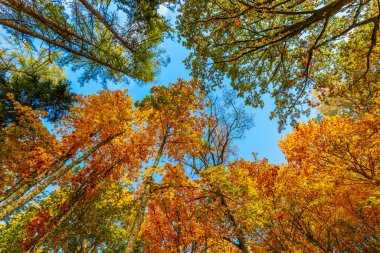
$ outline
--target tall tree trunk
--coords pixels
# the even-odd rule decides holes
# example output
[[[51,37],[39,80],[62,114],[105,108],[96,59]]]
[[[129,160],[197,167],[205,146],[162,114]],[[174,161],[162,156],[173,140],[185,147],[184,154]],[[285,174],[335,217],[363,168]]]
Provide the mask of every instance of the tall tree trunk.
[[[5,219],[9,215],[19,208],[23,206],[40,193],[53,182],[67,172],[77,165],[84,161],[97,150],[117,137],[124,133],[124,131],[117,134],[109,137],[96,145],[89,150],[82,156],[76,160],[71,163],[70,165],[62,167],[53,173],[46,179],[38,185],[34,187],[31,191],[24,195],[21,195],[21,197],[9,204],[4,206],[3,203],[0,207],[0,220]]]
[[[71,208],[67,211],[61,214],[60,215],[56,221],[55,221],[49,229],[49,231],[39,238],[38,239],[36,243],[30,248],[26,251],[24,252],[27,253],[36,253],[41,245],[41,243],[45,241],[51,234],[54,229],[55,228],[59,227],[62,223],[73,211],[78,204],[79,202],[79,196],[70,207]]]
[[[146,207],[147,209],[148,200],[150,193],[151,185],[153,181],[153,175],[149,175],[149,177],[143,182],[144,190],[141,197],[140,204],[131,229],[130,232],[129,238],[126,246],[125,253],[132,253],[133,249],[134,246],[137,240],[139,232],[140,232],[141,226],[144,220],[145,213]],[[165,134],[159,149],[154,163],[152,167],[154,168],[158,166],[161,157],[163,153],[164,147],[166,143],[168,136],[169,135]]]
[[[133,249],[134,246],[137,240],[139,232],[140,232],[141,226],[144,220],[145,212],[148,202],[148,198],[150,194],[151,184],[151,183],[153,179],[151,175],[144,183],[144,187],[145,187],[141,197],[140,204],[131,229],[128,242],[126,246],[125,252],[128,253],[132,253]]]
[[[64,155],[66,156],[60,158],[50,170],[46,170],[45,172],[38,175],[34,178],[33,178],[31,182],[25,182],[15,189],[9,189],[11,190],[0,202],[1,202],[0,206],[0,210],[9,205],[21,197],[28,191],[34,187],[36,185],[44,180],[50,176],[64,165],[70,158],[71,154]]]
[[[96,180],[93,180],[87,183],[89,184],[82,185],[77,191],[71,198],[71,204],[69,210],[62,212],[55,217],[54,222],[51,222],[51,225],[46,233],[37,239],[37,241],[28,249],[27,253],[34,253],[47,238],[50,238],[51,234],[53,233],[55,228],[59,227],[65,219],[69,217],[79,203],[83,194],[84,196],[89,189],[95,187],[103,178],[110,174],[113,169],[123,159],[119,159],[112,164],[109,168],[99,175]],[[88,241],[85,238],[82,242],[86,242],[86,246]],[[83,250],[83,246],[81,249]]]
[[[253,253],[253,251],[247,239],[247,236],[245,230],[243,229],[234,215],[225,198],[221,191],[219,189],[218,193],[220,194],[221,198],[221,205],[225,208],[227,213],[227,217],[230,221],[232,223],[234,231],[238,240],[239,244],[237,245],[242,252],[245,253]]]

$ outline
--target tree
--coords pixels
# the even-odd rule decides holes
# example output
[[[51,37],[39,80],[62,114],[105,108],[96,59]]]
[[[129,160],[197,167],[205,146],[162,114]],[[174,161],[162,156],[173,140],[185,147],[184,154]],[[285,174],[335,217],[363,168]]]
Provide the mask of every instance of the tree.
[[[251,1],[234,0],[230,1],[184,1],[180,8],[178,28],[186,47],[193,50],[186,62],[195,77],[203,78],[220,85],[226,75],[230,79],[233,86],[241,96],[245,95],[247,104],[263,107],[262,95],[269,93],[275,99],[276,107],[271,116],[279,118],[280,130],[284,127],[288,118],[294,124],[301,113],[307,113],[308,109],[301,106],[308,101],[308,95],[310,90],[318,87],[320,75],[332,73],[342,66],[347,66],[346,58],[360,60],[364,65],[350,85],[355,87],[357,79],[365,79],[372,68],[377,66],[378,57],[371,57],[378,46],[379,18],[379,5],[377,1],[342,0],[320,1]],[[346,51],[345,47],[355,48],[357,38],[360,38],[359,50]],[[339,82],[344,82],[344,76],[340,76]],[[335,82],[328,82],[327,85],[335,86]]]
[[[76,213],[83,203],[94,201],[99,192],[99,185],[105,180],[116,183],[125,178],[136,184],[135,214],[128,225],[125,240],[125,251],[131,252],[138,240],[139,232],[143,223],[152,185],[156,183],[154,176],[165,172],[159,167],[161,159],[181,160],[186,154],[193,153],[201,143],[202,129],[205,124],[202,112],[204,106],[203,99],[204,95],[196,81],[186,82],[179,80],[177,84],[173,84],[168,87],[159,86],[152,89],[152,95],[137,103],[138,108],[132,107],[132,100],[122,91],[103,91],[99,94],[86,97],[78,96],[76,106],[70,109],[70,113],[62,119],[54,132],[60,134],[59,140],[43,126],[37,112],[14,101],[16,109],[24,112],[19,124],[11,124],[3,129],[6,146],[2,146],[2,165],[1,178],[2,182],[0,212],[0,219],[9,218],[16,211],[26,206],[52,184],[59,184],[63,190],[68,190],[69,195],[65,201],[54,208],[59,211],[53,214],[46,214],[35,218],[38,224],[38,231],[31,232],[26,240],[26,251],[35,252],[51,238],[53,232],[60,229],[70,217]],[[43,226],[38,220],[43,219]],[[149,163],[153,166],[142,166]]]
[[[202,130],[206,123],[202,113],[204,106],[204,93],[200,88],[199,83],[195,80],[188,82],[179,79],[177,84],[172,84],[168,88],[163,86],[155,87],[151,90],[152,95],[145,98],[136,104],[142,112],[148,112],[147,122],[148,126],[145,133],[152,138],[155,149],[153,149],[154,158],[152,167],[147,169],[142,186],[142,191],[140,199],[140,206],[137,211],[126,247],[125,252],[131,253],[136,243],[145,215],[146,210],[154,181],[154,175],[160,170],[159,165],[160,161],[165,157],[175,161],[181,161],[185,156],[193,153],[201,146]]]
[[[0,121],[0,127],[16,122],[18,117],[17,113],[14,108],[7,94],[12,94],[12,98],[23,105],[28,106],[35,110],[43,110],[48,113],[48,119],[51,121],[57,121],[59,118],[67,113],[70,107],[74,103],[75,95],[70,90],[70,84],[59,67],[52,62],[57,55],[53,53],[49,53],[47,49],[42,49],[36,55],[27,44],[23,50],[18,50],[12,51],[4,50],[0,50],[1,55],[0,68],[0,108],[1,112]]]
[[[19,41],[42,42],[48,45],[51,50],[57,50],[65,53],[65,57],[60,61],[83,71],[81,82],[99,78],[105,83],[112,80],[124,80],[128,77],[143,81],[152,81],[160,64],[164,62],[160,55],[160,51],[157,46],[162,41],[165,34],[169,34],[171,30],[165,18],[158,14],[157,10],[161,4],[169,5],[175,1],[126,1],[122,0],[110,1],[89,1],[85,0],[75,1],[43,1],[1,0],[0,23]]]
[[[277,240],[283,250],[289,250],[289,247],[303,248],[308,247],[310,251],[315,250],[326,252],[336,251],[343,252],[375,252],[379,250],[378,226],[379,222],[379,169],[376,165],[379,158],[378,132],[379,124],[377,107],[355,119],[343,116],[325,117],[319,124],[314,122],[304,123],[295,128],[293,133],[281,141],[280,145],[286,156],[288,163],[277,180],[276,195],[280,196],[276,202],[278,213],[287,214],[280,219],[274,220],[270,235],[271,241]],[[373,102],[378,103],[378,99]]]
[[[247,113],[243,105],[239,103],[237,96],[233,91],[225,91],[221,97],[209,97],[209,106],[207,109],[207,114],[209,118],[208,123],[204,131],[204,149],[199,151],[199,154],[190,158],[186,164],[196,171],[199,170],[206,169],[211,166],[225,165],[234,158],[237,152],[233,145],[234,141],[243,138],[245,131],[249,130],[254,124],[253,115]],[[195,165],[193,159],[196,158]]]
[[[336,59],[331,64],[333,70],[315,76],[316,84],[314,95],[317,101],[314,105],[317,106],[321,114],[328,115],[334,115],[338,114],[347,116],[357,118],[366,113],[375,109],[377,105],[376,101],[379,96],[379,55],[379,47],[375,46],[369,58],[372,66],[368,69],[367,62],[359,60],[366,57],[366,47],[368,47],[368,43],[365,43],[366,36],[362,36],[371,32],[371,27],[361,28],[361,33],[350,36],[348,43],[342,42],[335,43],[336,51],[341,52],[341,56],[333,58]],[[364,77],[362,73],[366,73]]]
[[[220,245],[231,248],[231,252],[239,249],[243,252],[252,252],[246,231],[240,220],[236,217],[234,208],[230,205],[234,196],[227,194],[223,186],[226,181],[231,180],[226,174],[231,173],[228,162],[232,160],[232,156],[236,153],[233,146],[234,141],[243,137],[245,131],[252,127],[253,123],[253,117],[245,112],[244,108],[238,103],[235,94],[230,91],[223,94],[223,102],[217,102],[217,98],[210,98],[208,112],[209,121],[204,130],[204,141],[203,148],[182,163],[194,171],[195,174],[202,179],[199,188],[208,193],[199,197],[205,200],[197,204],[202,206],[207,210],[215,210],[210,214],[204,217],[213,218],[212,222],[201,221],[207,234],[214,230],[215,235],[206,236],[205,240],[205,245],[200,244],[206,250],[215,250],[214,245],[207,245],[207,241],[211,240]],[[222,213],[215,211],[220,209],[224,211]],[[229,227],[231,227],[231,231],[227,232]],[[208,174],[204,171],[212,171]],[[238,188],[244,191],[239,185]],[[197,195],[193,198],[197,199]]]
[[[60,141],[47,131],[34,111],[29,108],[16,103],[17,108],[23,113],[22,124],[12,124],[4,129],[5,145],[0,146],[4,151],[1,159],[2,163],[1,180],[6,183],[2,184],[0,211],[0,218],[3,219],[26,204],[50,185],[63,177],[67,173],[83,162],[96,155],[106,145],[124,136],[132,136],[132,127],[138,127],[139,119],[134,119],[131,99],[120,91],[111,94],[109,91],[104,91],[101,96],[91,96],[87,99],[79,99],[77,108],[71,108],[71,112],[62,122],[62,128],[56,130],[63,135]],[[119,147],[120,153],[124,150]],[[110,159],[109,163],[115,162]]]

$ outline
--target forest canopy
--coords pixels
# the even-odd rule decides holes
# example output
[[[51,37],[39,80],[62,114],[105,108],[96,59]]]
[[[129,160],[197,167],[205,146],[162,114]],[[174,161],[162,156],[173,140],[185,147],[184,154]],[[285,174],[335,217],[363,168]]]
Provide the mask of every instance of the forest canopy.
[[[70,0],[50,1],[0,0],[0,20],[3,42],[0,52],[0,252],[127,252],[230,253],[279,252],[380,252],[380,159],[379,0],[275,0],[271,1],[223,0],[142,1],[126,0]],[[247,111],[247,106],[262,107],[269,93],[275,106],[270,116],[277,119],[280,131],[290,124],[293,130],[277,142],[285,157],[284,162],[276,164],[254,152],[251,157],[243,157],[236,145],[254,126],[254,116]],[[189,56],[183,63],[191,73],[192,79],[151,84],[167,61],[161,42],[174,35],[188,48]],[[133,99],[133,89],[107,89],[107,84],[126,83],[136,81],[152,89],[140,99]],[[75,94],[72,90],[78,80],[87,87],[99,82],[105,88],[89,95]],[[163,7],[175,14],[175,23],[160,12]],[[73,68],[79,80],[72,79],[65,67]],[[317,113],[303,121],[298,119],[312,110]]]
[[[379,58],[378,53],[379,21],[379,2],[372,0],[350,0],[320,1],[310,0],[298,1],[294,0],[256,1],[236,0],[226,1],[188,0],[181,5],[178,20],[178,29],[185,46],[193,51],[186,62],[195,77],[206,79],[212,84],[220,84],[227,76],[231,81],[231,85],[245,98],[247,103],[255,107],[263,107],[263,94],[269,94],[275,99],[276,107],[271,118],[278,117],[281,129],[290,120],[294,125],[301,114],[309,112],[309,107],[301,106],[310,103],[310,91],[314,90],[319,93],[333,93],[337,96],[342,96],[343,91],[359,85],[369,86],[369,90],[376,89],[373,84],[379,82],[377,70]]]

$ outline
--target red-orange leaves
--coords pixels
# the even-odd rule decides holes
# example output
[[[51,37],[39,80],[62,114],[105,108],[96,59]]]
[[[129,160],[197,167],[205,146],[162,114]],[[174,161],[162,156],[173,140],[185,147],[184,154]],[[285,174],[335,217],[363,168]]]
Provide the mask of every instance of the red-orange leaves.
[[[28,236],[19,242],[23,245],[23,250],[28,250],[34,243],[37,239],[45,234],[48,230],[47,224],[49,223],[52,216],[51,215],[47,209],[43,208],[42,207],[40,211],[36,213],[35,218],[27,224],[26,229],[26,236]]]
[[[199,185],[195,182],[190,180],[184,173],[184,169],[180,166],[173,166],[169,164],[165,166],[166,176],[163,178],[162,183],[152,188],[153,192],[148,209],[147,220],[143,230],[143,235],[144,243],[147,252],[182,252],[186,250],[191,249],[196,252],[200,252],[205,249],[207,238],[216,237],[213,230],[209,224],[212,220],[212,212],[201,208],[201,203],[207,199],[202,194],[202,192]]]

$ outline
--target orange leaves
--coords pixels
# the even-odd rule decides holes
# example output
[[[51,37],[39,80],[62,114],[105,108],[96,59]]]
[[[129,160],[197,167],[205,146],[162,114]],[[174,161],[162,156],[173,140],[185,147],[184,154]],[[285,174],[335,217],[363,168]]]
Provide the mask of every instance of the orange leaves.
[[[59,143],[55,138],[45,127],[38,116],[44,115],[44,112],[33,111],[30,107],[26,107],[17,102],[9,95],[15,106],[16,111],[19,115],[19,119],[17,124],[12,124],[0,130],[0,159],[2,167],[0,174],[0,192],[7,187],[12,187],[15,182],[22,181],[29,181],[37,174],[46,171],[53,162],[60,147]]]
[[[19,242],[22,244],[24,250],[28,250],[33,245],[35,240],[39,237],[44,235],[47,231],[48,229],[47,225],[50,221],[51,217],[52,217],[48,210],[42,207],[40,211],[36,213],[35,218],[27,224],[26,231],[26,238],[25,238]]]
[[[165,169],[167,173],[159,186],[155,187],[152,195],[150,204],[148,208],[147,220],[143,230],[144,243],[148,252],[175,252],[192,248],[200,252],[205,246],[204,244],[208,237],[213,237],[209,228],[208,221],[212,217],[207,214],[207,210],[202,210],[200,205],[204,199],[202,192],[197,184],[191,181],[184,173],[184,169],[180,166],[166,165]]]
[[[61,188],[55,192],[63,195],[55,201],[46,198],[34,218],[25,223],[27,238],[23,242],[26,247],[41,245],[40,239],[45,238],[52,245],[54,240],[64,245],[71,235],[77,236],[90,245],[91,241],[86,229],[65,232],[64,239],[56,237],[52,241],[51,228],[61,231],[63,224],[81,227],[82,217],[99,240],[123,249],[130,233],[142,238],[144,252],[220,252],[224,250],[228,252],[269,252],[274,249],[286,252],[315,252],[332,250],[344,252],[362,245],[360,249],[375,247],[370,242],[379,231],[379,204],[380,123],[378,111],[371,111],[355,119],[339,116],[327,117],[318,123],[312,121],[301,124],[279,143],[289,162],[277,166],[269,163],[267,159],[251,161],[240,160],[227,163],[227,159],[222,159],[211,166],[206,156],[213,156],[216,148],[204,139],[203,132],[208,127],[211,116],[206,114],[204,96],[197,81],[185,82],[180,80],[175,85],[153,87],[152,94],[134,106],[124,91],[104,91],[96,95],[79,98],[77,105],[62,121],[60,128],[60,140],[56,140],[43,126],[34,113],[25,108],[19,108],[26,113],[19,126],[11,125],[3,131],[9,143],[1,149],[8,150],[0,157],[5,161],[2,172],[5,177],[3,191],[13,187],[20,180],[27,181],[43,175],[47,178],[56,171],[60,171],[60,176],[51,181],[60,183]],[[215,135],[214,145],[221,139],[229,144],[231,136],[223,136],[218,129]],[[119,235],[117,240],[108,232],[110,228]],[[103,232],[98,234],[99,225]]]
[[[379,224],[379,218],[372,215],[374,210],[379,208],[379,203],[371,202],[366,210],[367,201],[375,196],[379,185],[379,168],[373,165],[378,164],[380,157],[380,147],[379,120],[377,111],[371,111],[355,119],[341,116],[325,117],[320,123],[310,122],[301,124],[294,128],[294,132],[281,141],[280,145],[285,154],[289,164],[284,166],[276,183],[277,195],[276,206],[282,208],[273,210],[272,218],[279,230],[273,229],[273,235],[284,239],[289,237],[290,231],[306,237],[307,241],[290,240],[289,242],[300,247],[301,243],[310,248],[314,247],[319,250],[331,248],[339,252],[356,248],[356,245],[361,245],[359,251],[373,247],[372,243],[366,240],[379,233],[379,229],[374,229],[373,224]],[[280,232],[280,226],[290,230]],[[289,215],[279,218],[280,213],[285,213]]]
[[[380,126],[379,120],[373,114],[369,113],[356,120],[340,116],[337,116],[324,119],[320,125],[312,122],[305,124],[301,124],[296,128],[294,133],[281,142],[280,145],[284,152],[288,161],[306,169],[315,171],[319,168],[327,172],[340,173],[343,177],[352,180],[364,180],[374,184],[380,179],[379,170],[373,165],[380,161],[379,151],[380,137],[378,130]]]
[[[174,159],[181,160],[186,153],[194,152],[199,148],[201,140],[203,127],[205,124],[205,120],[202,116],[202,111],[204,107],[204,98],[205,94],[201,91],[199,83],[195,80],[188,82],[179,79],[177,83],[169,85],[169,87],[157,86],[151,89],[152,95],[146,97],[140,102],[136,103],[141,112],[146,114],[146,121],[145,136],[152,137],[158,147],[165,137],[165,154]]]
[[[64,135],[62,139],[65,146],[69,147],[78,146],[77,148],[87,145],[96,141],[102,140],[126,130],[131,129],[134,118],[132,107],[132,101],[130,97],[126,95],[126,91],[117,91],[113,92],[107,91],[103,91],[98,94],[85,97],[78,97],[78,105],[70,110],[70,114],[64,118],[60,131],[60,133]]]
[[[270,217],[274,220],[281,220],[285,218],[285,217],[289,215],[286,213],[277,213],[279,214],[274,214]]]

